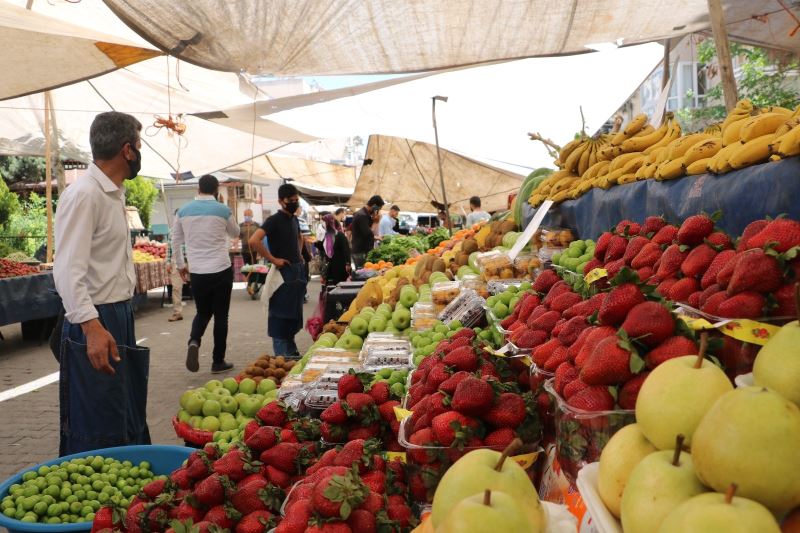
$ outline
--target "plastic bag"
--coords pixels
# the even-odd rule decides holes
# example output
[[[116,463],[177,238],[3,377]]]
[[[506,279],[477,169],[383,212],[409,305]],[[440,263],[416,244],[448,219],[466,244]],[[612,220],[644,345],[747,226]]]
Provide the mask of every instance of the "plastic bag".
[[[324,326],[324,318],[327,292],[323,288],[320,292],[319,300],[315,309],[311,316],[306,322],[305,328],[315,342],[321,333]]]

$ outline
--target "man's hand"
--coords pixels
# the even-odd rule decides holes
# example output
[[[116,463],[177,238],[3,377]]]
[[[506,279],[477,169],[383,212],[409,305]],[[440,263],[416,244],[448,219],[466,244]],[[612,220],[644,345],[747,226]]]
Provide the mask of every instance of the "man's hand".
[[[118,362],[121,360],[117,349],[116,342],[112,335],[103,327],[97,318],[83,323],[82,322],[81,327],[87,340],[87,355],[93,368],[98,371],[111,375],[115,375],[115,371],[110,361]]]
[[[180,269],[179,268],[179,273],[182,280],[185,283],[189,281],[190,273],[189,275],[188,267],[184,267]]]
[[[169,262],[166,266],[166,271],[168,275],[171,274],[172,268],[172,264],[170,263]]]
[[[274,257],[271,262],[279,269],[280,269],[288,265],[289,265],[289,261],[285,259]]]

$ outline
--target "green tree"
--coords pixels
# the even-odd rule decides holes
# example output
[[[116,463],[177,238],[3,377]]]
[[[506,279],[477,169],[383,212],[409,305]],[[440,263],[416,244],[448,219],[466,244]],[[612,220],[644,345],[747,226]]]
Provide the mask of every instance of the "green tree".
[[[10,183],[24,182],[33,183],[44,181],[45,177],[45,159],[41,157],[0,156],[0,174]]]
[[[126,180],[124,184],[126,192],[126,201],[127,205],[137,207],[140,217],[145,228],[149,228],[150,224],[150,217],[153,204],[158,195],[158,191],[149,179],[138,175],[134,180]]]
[[[774,106],[793,108],[797,105],[800,98],[797,89],[786,82],[789,73],[797,70],[800,66],[795,56],[787,59],[774,58],[767,49],[730,42],[731,56],[740,58],[740,70],[736,80],[738,97],[750,99],[755,108]],[[691,131],[714,122],[722,121],[728,113],[725,108],[722,84],[720,83],[707,90],[706,95],[707,105],[703,108],[679,110],[676,114],[685,131]],[[697,59],[709,75],[717,74],[718,69],[716,46],[713,39],[705,39],[697,46]]]
[[[32,192],[27,200],[22,201],[19,209],[9,220],[5,228],[5,235],[16,237],[10,241],[10,245],[13,249],[25,252],[28,256],[33,256],[40,246],[46,242],[47,228],[46,197]]]
[[[4,179],[0,176],[0,229],[4,229],[6,225],[11,217],[19,211],[19,204],[18,195],[10,191]]]

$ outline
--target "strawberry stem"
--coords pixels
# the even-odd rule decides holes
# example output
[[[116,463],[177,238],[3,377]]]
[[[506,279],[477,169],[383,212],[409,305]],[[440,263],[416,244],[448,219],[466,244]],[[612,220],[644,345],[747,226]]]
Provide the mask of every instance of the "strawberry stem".
[[[733,483],[727,488],[725,495],[725,503],[730,504],[732,503],[732,500],[736,491],[738,487],[737,484]]]
[[[522,445],[521,439],[515,438],[504,450],[501,455],[495,467],[496,471],[500,472],[507,457],[511,455],[518,447]]]
[[[485,490],[484,495],[483,504],[487,506],[491,506],[491,490],[486,489],[488,490]]]
[[[695,360],[694,368],[697,369],[701,368],[704,359],[708,344],[708,332],[702,332],[700,339],[700,345],[696,361]]]
[[[674,466],[679,466],[680,455],[682,450],[683,443],[685,439],[684,434],[678,434],[676,438],[676,446],[674,452],[672,464]]]

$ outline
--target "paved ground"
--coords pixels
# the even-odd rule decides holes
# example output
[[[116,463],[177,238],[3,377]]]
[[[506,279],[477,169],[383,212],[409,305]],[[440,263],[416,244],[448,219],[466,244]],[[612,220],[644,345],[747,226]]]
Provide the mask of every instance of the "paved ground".
[[[148,418],[153,443],[180,444],[172,428],[171,419],[178,409],[178,397],[184,390],[202,385],[211,378],[210,372],[212,339],[210,323],[201,352],[201,370],[194,375],[184,369],[185,348],[191,321],[195,313],[194,304],[186,301],[183,321],[169,323],[171,307],[160,308],[160,292],[151,292],[148,301],[136,314],[136,332],[141,344],[151,348]],[[34,391],[0,402],[0,481],[24,467],[55,457],[58,451],[58,383],[54,382]],[[23,341],[19,324],[0,328],[5,340],[0,342],[0,393],[57,372],[58,366],[47,345]],[[238,370],[263,353],[272,353],[271,343],[266,334],[266,321],[261,303],[250,299],[241,284],[235,284],[232,298],[227,359],[235,364]],[[319,292],[319,281],[312,281],[309,287],[309,301],[305,313],[306,318],[313,312]],[[296,338],[302,354],[313,341],[303,330]]]

